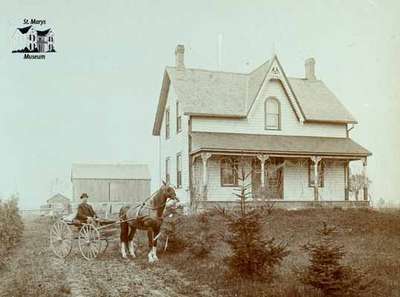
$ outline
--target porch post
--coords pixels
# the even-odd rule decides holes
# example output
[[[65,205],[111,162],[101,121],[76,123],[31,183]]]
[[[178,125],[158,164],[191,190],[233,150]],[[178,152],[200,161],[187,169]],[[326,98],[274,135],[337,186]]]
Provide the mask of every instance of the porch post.
[[[350,173],[349,172],[350,168],[349,163],[351,161],[346,161],[345,165],[344,166],[344,172],[345,178],[344,176],[345,188],[345,201],[348,201],[349,199],[349,193],[350,189],[349,184]]]
[[[203,200],[206,200],[207,198],[207,182],[208,184],[207,175],[207,163],[208,159],[213,155],[210,153],[201,153],[200,155],[202,160],[203,168],[203,185],[202,190]]]
[[[265,163],[269,158],[269,156],[267,155],[261,155],[261,154],[256,157],[260,160],[261,164],[261,184],[262,190],[264,190],[265,184]]]
[[[363,191],[364,201],[368,201],[368,184],[367,167],[367,159],[366,156],[363,160],[363,180],[364,184],[363,187]]]
[[[321,157],[317,156],[315,156],[311,157],[311,159],[314,164],[314,200],[317,201],[319,200],[319,195],[318,191],[319,183],[318,164],[321,160]]]

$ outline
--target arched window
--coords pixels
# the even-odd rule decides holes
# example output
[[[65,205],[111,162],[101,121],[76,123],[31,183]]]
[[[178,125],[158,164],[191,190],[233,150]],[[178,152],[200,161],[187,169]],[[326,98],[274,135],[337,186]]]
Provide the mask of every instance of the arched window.
[[[272,130],[280,130],[281,128],[280,108],[280,104],[278,100],[275,98],[267,98],[265,102],[265,129]]]

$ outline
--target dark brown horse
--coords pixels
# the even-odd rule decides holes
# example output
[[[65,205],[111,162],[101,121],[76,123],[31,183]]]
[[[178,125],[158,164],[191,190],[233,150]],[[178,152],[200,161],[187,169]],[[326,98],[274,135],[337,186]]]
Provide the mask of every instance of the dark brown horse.
[[[159,190],[151,197],[139,205],[131,207],[123,207],[120,211],[120,219],[125,222],[121,222],[121,232],[120,236],[121,244],[121,254],[123,258],[127,258],[126,247],[128,247],[129,253],[132,257],[136,257],[134,248],[133,239],[137,229],[142,230],[146,230],[148,234],[148,240],[149,248],[148,259],[150,263],[158,260],[156,253],[157,241],[158,235],[160,231],[164,216],[164,212],[170,201],[174,203],[179,201],[176,195],[174,188],[164,183]]]

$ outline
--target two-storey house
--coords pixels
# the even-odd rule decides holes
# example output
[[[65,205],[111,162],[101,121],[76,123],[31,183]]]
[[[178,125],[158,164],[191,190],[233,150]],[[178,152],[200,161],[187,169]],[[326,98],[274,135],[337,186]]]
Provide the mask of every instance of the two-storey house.
[[[184,45],[178,45],[175,52],[177,65],[165,69],[152,135],[160,137],[160,152],[162,176],[177,188],[177,195],[189,205],[205,206],[217,203],[230,203],[235,201],[234,190],[241,183],[248,184],[253,200],[271,200],[286,207],[296,207],[316,204],[343,205],[368,205],[368,189],[364,187],[364,201],[349,201],[349,162],[362,159],[366,178],[367,157],[372,154],[350,138],[349,131],[357,121],[322,81],[317,79],[315,73],[315,62],[313,58],[305,61],[305,78],[293,78],[287,76],[277,56],[273,57],[251,72],[246,74],[185,68],[184,60]],[[244,182],[241,177],[242,170],[246,172]]]

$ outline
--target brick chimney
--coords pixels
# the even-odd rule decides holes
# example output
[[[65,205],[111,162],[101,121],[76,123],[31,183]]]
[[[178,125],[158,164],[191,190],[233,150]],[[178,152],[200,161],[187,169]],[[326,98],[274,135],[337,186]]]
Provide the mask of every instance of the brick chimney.
[[[308,80],[316,80],[315,71],[315,60],[314,58],[310,58],[305,61],[305,78]]]
[[[178,44],[175,51],[175,65],[177,69],[178,70],[182,70],[185,68],[184,61],[184,54],[185,48],[184,50],[184,45]]]

